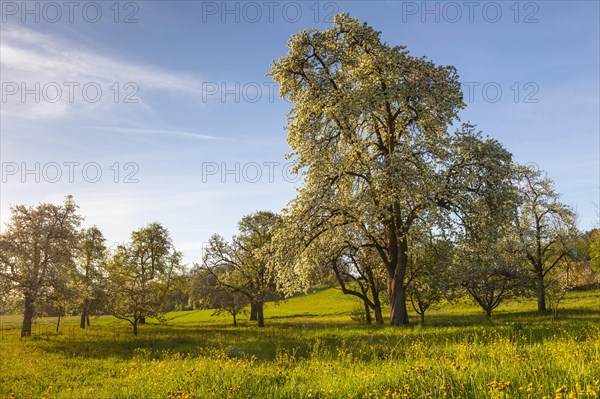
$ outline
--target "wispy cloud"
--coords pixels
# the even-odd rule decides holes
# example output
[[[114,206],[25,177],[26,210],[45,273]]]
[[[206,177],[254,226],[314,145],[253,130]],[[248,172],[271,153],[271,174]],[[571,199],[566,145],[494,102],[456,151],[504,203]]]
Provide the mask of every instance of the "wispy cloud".
[[[28,119],[66,118],[81,112],[107,112],[107,107],[117,108],[125,100],[125,96],[129,95],[138,100],[149,93],[160,90],[193,97],[200,96],[202,92],[202,79],[197,75],[180,71],[170,71],[93,52],[59,36],[39,32],[23,27],[2,29],[1,55],[0,66],[2,72],[4,89],[11,85],[11,90],[19,90],[13,94],[4,94],[1,116],[14,118]],[[82,94],[83,87],[90,82],[103,90],[99,102],[88,101]],[[33,89],[39,84],[41,97],[38,102],[33,94],[28,94],[23,100],[21,87],[23,83],[28,90]],[[60,99],[56,101],[48,101],[49,97],[56,99],[57,87],[61,93]],[[148,107],[144,101],[139,101],[138,110],[142,107]],[[93,86],[90,91],[92,96],[97,96]],[[44,86],[49,84],[48,91],[44,93]],[[72,97],[69,84],[73,86]]]
[[[92,126],[87,128],[107,131],[112,131],[125,134],[148,135],[153,135],[184,138],[188,139],[203,140],[224,140],[224,138],[211,135],[193,132],[177,130],[155,129],[147,129],[123,127],[107,126],[108,127],[100,126]]]

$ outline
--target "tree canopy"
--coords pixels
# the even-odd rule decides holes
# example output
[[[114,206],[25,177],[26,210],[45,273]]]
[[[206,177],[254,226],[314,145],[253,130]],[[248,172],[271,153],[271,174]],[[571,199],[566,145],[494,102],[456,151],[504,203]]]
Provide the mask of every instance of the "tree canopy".
[[[288,237],[281,237],[282,241],[295,240],[297,252],[311,251],[311,242],[319,235],[343,225],[351,225],[362,231],[366,245],[375,248],[386,270],[391,325],[408,324],[406,304],[406,281],[410,236],[418,221],[435,217],[448,223],[468,220],[473,203],[484,201],[496,207],[498,217],[507,217],[505,196],[510,195],[511,156],[496,140],[484,139],[470,124],[453,134],[449,132],[450,125],[457,120],[458,111],[464,107],[458,76],[454,67],[436,65],[425,58],[411,56],[403,46],[391,46],[381,41],[380,33],[345,14],[335,16],[333,27],[322,31],[311,29],[295,34],[288,43],[288,54],[273,63],[270,74],[280,87],[280,95],[292,103],[288,118],[288,143],[292,150],[290,157],[295,161],[295,171],[304,175],[304,184],[284,215],[290,225]],[[280,262],[281,271],[301,275],[302,263]]]
[[[49,296],[59,297],[58,292],[65,284],[68,274],[75,269],[74,259],[77,242],[77,229],[83,219],[76,214],[77,206],[71,196],[66,196],[63,205],[43,203],[36,207],[20,205],[11,208],[11,218],[0,238],[0,276],[7,281],[10,287],[18,292],[24,298],[24,317],[21,334],[22,338],[31,335],[31,326],[37,302]]]

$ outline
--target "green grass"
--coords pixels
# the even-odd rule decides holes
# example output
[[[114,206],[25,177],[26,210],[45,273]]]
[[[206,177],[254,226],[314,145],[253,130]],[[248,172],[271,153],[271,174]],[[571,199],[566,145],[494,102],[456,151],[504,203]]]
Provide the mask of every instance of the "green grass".
[[[32,339],[19,339],[19,316],[1,316],[0,397],[37,398],[348,398],[598,398],[600,390],[600,291],[574,292],[569,295],[557,317],[536,314],[534,302],[530,300],[514,301],[500,306],[490,322],[471,301],[466,300],[432,310],[423,326],[416,324],[409,327],[365,326],[352,321],[349,315],[360,303],[335,289],[324,289],[307,296],[299,296],[278,304],[268,304],[265,310],[267,327],[259,329],[242,316],[240,327],[232,327],[230,318],[225,316],[211,317],[211,311],[171,312],[166,324],[151,323],[141,326],[139,336],[133,337],[130,326],[111,317],[92,318],[92,329],[79,330],[76,318],[67,318],[57,335],[54,331],[55,318],[38,319]]]

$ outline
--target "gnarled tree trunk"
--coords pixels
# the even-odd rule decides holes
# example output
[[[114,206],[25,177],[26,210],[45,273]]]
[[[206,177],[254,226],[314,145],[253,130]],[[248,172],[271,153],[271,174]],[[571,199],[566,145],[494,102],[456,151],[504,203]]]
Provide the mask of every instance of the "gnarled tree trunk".
[[[374,309],[374,314],[376,322],[376,324],[380,325],[384,324],[384,320],[383,318],[382,311],[380,303],[378,305],[377,303]]]
[[[390,325],[396,326],[409,324],[406,302],[406,290],[403,284],[395,279],[390,279]]]
[[[30,296],[26,296],[24,303],[24,314],[21,334],[21,338],[26,337],[31,337],[31,332],[32,324],[34,313],[34,300]]]
[[[87,303],[83,303],[85,304],[82,306],[80,318],[80,328],[85,329],[86,325],[86,321],[88,317],[87,314]]]
[[[408,257],[407,253],[408,249],[408,243],[405,235],[400,241],[397,256],[397,263],[395,268],[393,268],[393,273],[389,274],[388,288],[390,303],[390,324],[394,326],[404,325],[408,325],[409,321],[407,309],[407,297],[406,288],[404,283],[408,262]]]
[[[371,291],[373,299],[373,308],[375,320],[376,324],[381,325],[384,323],[384,319],[383,319],[381,303],[379,296],[379,291],[375,285],[376,285],[375,281],[374,280],[371,289]]]
[[[365,312],[365,320],[367,324],[372,324],[372,319],[371,312],[369,304],[365,302],[364,304]]]
[[[257,317],[258,326],[260,327],[264,327],[264,316],[263,312],[264,306],[264,302],[261,301],[256,303]]]
[[[546,297],[545,290],[544,279],[543,275],[541,271],[537,271],[537,284],[536,291],[538,308],[538,312],[547,312]]]
[[[138,323],[140,319],[136,317],[135,317],[132,324],[133,326],[133,332],[136,337],[138,334]]]

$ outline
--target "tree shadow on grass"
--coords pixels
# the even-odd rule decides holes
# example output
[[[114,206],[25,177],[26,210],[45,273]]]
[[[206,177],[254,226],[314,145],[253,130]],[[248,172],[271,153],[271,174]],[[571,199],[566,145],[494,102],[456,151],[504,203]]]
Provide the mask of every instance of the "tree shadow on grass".
[[[588,308],[566,308],[558,311],[556,315],[549,311],[544,313],[540,313],[534,310],[514,311],[495,311],[489,320],[483,312],[470,312],[465,314],[443,315],[434,313],[426,314],[425,321],[426,325],[433,326],[461,327],[477,325],[486,325],[511,322],[518,323],[533,323],[571,322],[578,323],[582,321],[600,321],[600,309],[596,310]]]
[[[271,328],[258,329],[258,327],[240,327],[236,328],[213,326],[171,326],[159,325],[142,327],[138,336],[133,336],[130,331],[122,329],[99,328],[92,334],[74,336],[50,334],[32,338],[30,342],[45,352],[60,354],[66,357],[79,357],[104,359],[109,358],[130,359],[140,355],[140,349],[144,349],[147,357],[159,359],[177,354],[195,357],[208,356],[218,350],[231,357],[241,357],[254,356],[260,360],[273,360],[278,350],[302,346],[302,340],[289,334],[285,334],[285,329],[279,329],[275,332],[269,331]]]
[[[193,357],[213,356],[216,350],[231,357],[244,357],[253,356],[260,361],[273,361],[278,353],[292,354],[297,358],[308,358],[312,356],[334,356],[339,349],[358,354],[369,348],[375,355],[383,358],[401,354],[417,341],[434,346],[444,346],[450,343],[492,342],[505,338],[526,344],[537,343],[560,335],[585,341],[593,329],[581,327],[600,325],[600,313],[591,309],[563,309],[556,318],[551,314],[539,314],[533,311],[513,312],[498,312],[488,321],[483,314],[473,313],[462,315],[431,315],[426,317],[426,325],[415,324],[405,327],[362,325],[355,322],[324,322],[322,316],[299,315],[295,317],[268,317],[266,327],[260,328],[252,324],[247,324],[236,327],[214,323],[150,324],[141,327],[137,338],[125,325],[100,326],[84,330],[71,327],[68,333],[40,335],[24,342],[46,352],[60,355],[69,358],[92,358],[101,359],[114,358],[126,360],[141,356],[149,360],[167,358],[176,354]]]

